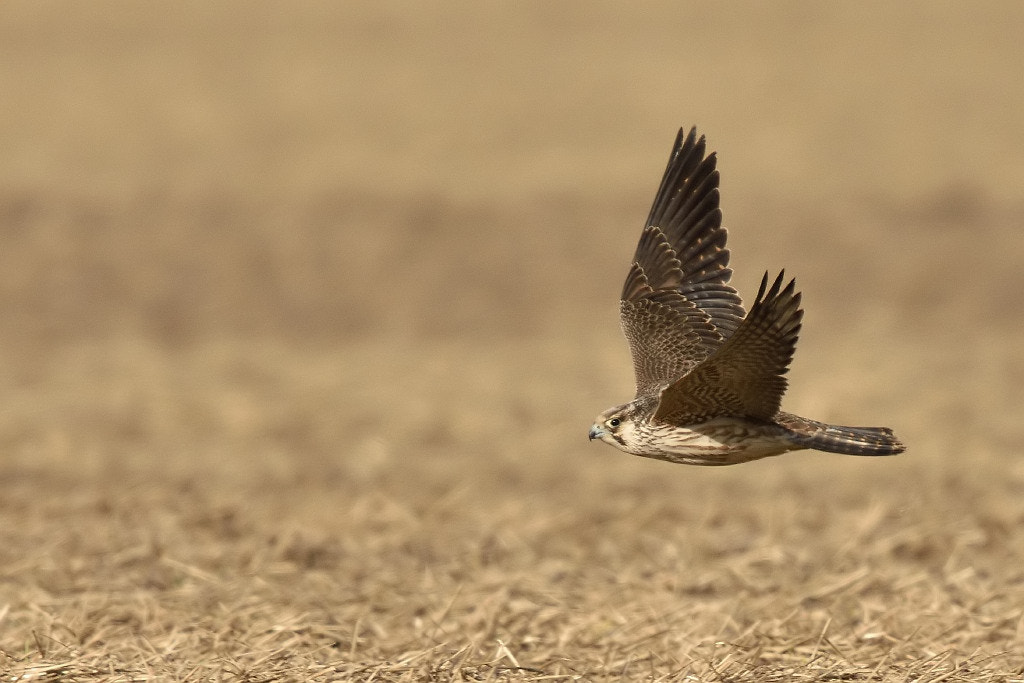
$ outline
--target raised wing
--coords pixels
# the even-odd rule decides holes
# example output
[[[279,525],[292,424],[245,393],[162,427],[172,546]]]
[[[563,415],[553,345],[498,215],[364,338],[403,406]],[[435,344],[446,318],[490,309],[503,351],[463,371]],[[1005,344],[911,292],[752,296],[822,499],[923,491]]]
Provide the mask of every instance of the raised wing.
[[[787,383],[784,376],[792,359],[801,324],[800,294],[795,290],[795,280],[782,289],[783,270],[767,292],[767,272],[763,278],[756,300],[746,318],[715,353],[663,390],[654,418],[674,425],[683,426],[721,416],[743,417],[766,420],[772,419],[778,411]]]
[[[725,246],[727,233],[721,224],[718,187],[719,177],[714,154],[705,156],[705,139],[697,139],[695,128],[686,137],[680,129],[623,289],[620,311],[622,325],[632,352],[638,396],[654,393],[690,370],[714,351],[734,332],[744,315],[741,298],[728,283],[732,271],[728,267],[729,253]]]

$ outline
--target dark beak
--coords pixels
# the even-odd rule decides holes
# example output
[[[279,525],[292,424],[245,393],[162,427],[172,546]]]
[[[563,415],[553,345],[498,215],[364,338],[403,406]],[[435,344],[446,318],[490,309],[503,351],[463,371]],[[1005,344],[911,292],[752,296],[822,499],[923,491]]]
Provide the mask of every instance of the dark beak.
[[[599,438],[601,433],[596,426],[591,426],[589,433],[589,440],[593,440]]]

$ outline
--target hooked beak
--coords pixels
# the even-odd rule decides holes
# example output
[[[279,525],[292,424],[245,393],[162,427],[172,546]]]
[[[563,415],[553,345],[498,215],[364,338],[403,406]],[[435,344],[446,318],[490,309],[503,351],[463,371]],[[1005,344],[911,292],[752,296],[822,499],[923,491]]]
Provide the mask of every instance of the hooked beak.
[[[599,439],[607,433],[602,429],[601,429],[595,424],[590,428],[589,435],[589,440]]]

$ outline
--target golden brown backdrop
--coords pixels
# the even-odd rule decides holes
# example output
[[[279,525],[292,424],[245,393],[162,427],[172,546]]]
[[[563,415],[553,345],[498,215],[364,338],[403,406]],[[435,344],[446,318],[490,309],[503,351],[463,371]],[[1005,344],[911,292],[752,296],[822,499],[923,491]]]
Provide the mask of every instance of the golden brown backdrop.
[[[57,680],[936,680],[1017,680],[1024,665],[1023,269],[1024,177],[1024,5],[1014,2],[827,5],[808,0],[776,3],[259,3],[5,2],[0,30],[0,672]],[[616,296],[677,127],[697,125],[719,154],[736,285],[749,301],[764,269],[796,275],[808,309],[785,407],[822,420],[893,426],[910,447],[899,459],[861,459],[806,452],[729,469],[686,468],[629,457],[585,439],[593,415],[631,395],[630,359],[617,327]]]

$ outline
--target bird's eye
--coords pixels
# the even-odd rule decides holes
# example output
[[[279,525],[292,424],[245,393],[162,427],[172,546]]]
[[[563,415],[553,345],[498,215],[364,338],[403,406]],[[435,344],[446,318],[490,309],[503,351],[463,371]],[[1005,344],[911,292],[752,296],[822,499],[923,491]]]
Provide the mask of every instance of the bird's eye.
[[[609,426],[614,428],[619,426],[621,422],[619,418],[613,418],[608,421]]]

